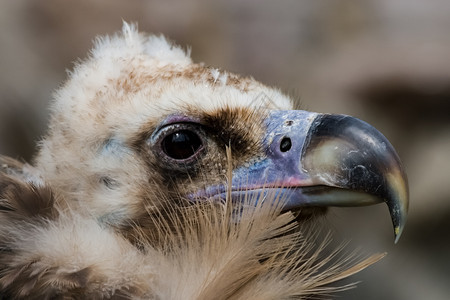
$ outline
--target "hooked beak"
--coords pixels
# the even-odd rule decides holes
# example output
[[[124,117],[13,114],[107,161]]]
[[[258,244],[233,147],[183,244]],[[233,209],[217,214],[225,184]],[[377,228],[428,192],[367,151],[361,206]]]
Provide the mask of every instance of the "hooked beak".
[[[272,111],[266,119],[266,132],[263,143],[266,152],[264,158],[244,167],[237,168],[233,173],[231,197],[237,201],[248,195],[258,197],[265,196],[271,192],[283,199],[284,210],[294,210],[303,207],[342,206],[361,206],[385,202],[389,209],[394,228],[395,243],[399,238],[405,225],[409,199],[407,179],[396,151],[385,137],[372,126],[358,119],[344,115],[318,114],[305,111]],[[211,186],[205,191],[208,196],[223,198],[224,194],[223,187]]]

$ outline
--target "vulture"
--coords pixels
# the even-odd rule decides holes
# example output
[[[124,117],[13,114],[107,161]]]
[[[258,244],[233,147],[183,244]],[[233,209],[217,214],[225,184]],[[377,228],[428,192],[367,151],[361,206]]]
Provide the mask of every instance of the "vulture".
[[[408,207],[408,189],[406,176],[396,151],[382,134],[364,121],[345,115],[323,114],[294,109],[293,101],[278,90],[264,85],[253,79],[192,62],[189,51],[173,44],[164,37],[140,33],[134,24],[124,23],[122,31],[110,36],[99,37],[87,58],[76,63],[67,80],[54,94],[48,131],[38,144],[39,150],[32,164],[0,156],[0,299],[309,299],[330,298],[333,293],[353,287],[336,283],[384,257],[384,253],[365,256],[330,244],[331,236],[321,229],[320,220],[330,206],[357,206],[386,203],[393,222],[395,241],[400,237],[405,224]]]

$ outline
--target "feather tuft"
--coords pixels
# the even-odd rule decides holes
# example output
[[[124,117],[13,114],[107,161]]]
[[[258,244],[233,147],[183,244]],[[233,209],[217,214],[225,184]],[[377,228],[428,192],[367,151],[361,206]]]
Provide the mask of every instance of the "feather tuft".
[[[352,275],[381,259],[385,254],[378,254],[358,261],[355,254],[342,255],[343,246],[324,256],[330,240],[329,235],[323,240],[319,240],[316,226],[310,224],[302,225],[295,221],[295,214],[281,211],[283,199],[268,199],[259,202],[257,197],[247,197],[239,204],[231,203],[230,193],[225,203],[200,202],[187,206],[170,205],[148,214],[153,231],[142,231],[133,240],[88,216],[58,207],[54,194],[47,186],[39,189],[0,172],[2,207],[0,225],[0,293],[6,297],[34,299],[61,297],[74,298],[163,299],[281,299],[318,297],[351,288],[355,285],[331,286],[335,282]],[[230,148],[227,149],[228,169],[232,166]],[[227,183],[231,182],[231,172],[227,172]],[[137,234],[140,227],[135,224]],[[269,193],[268,198],[277,196]]]

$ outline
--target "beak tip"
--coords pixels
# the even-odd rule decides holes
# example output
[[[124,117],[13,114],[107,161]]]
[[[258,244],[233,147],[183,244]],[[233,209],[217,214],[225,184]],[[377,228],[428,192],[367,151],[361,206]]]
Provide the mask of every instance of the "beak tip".
[[[394,228],[394,232],[395,238],[394,243],[397,244],[399,240],[403,230],[403,226],[397,226]]]
[[[400,214],[397,218],[393,218],[394,226],[394,236],[395,238],[394,243],[397,244],[401,236],[406,223],[407,211],[408,210],[402,210]]]
[[[393,174],[388,174],[388,180],[392,197],[387,203],[390,211],[394,227],[395,244],[398,242],[405,226],[408,212],[409,208],[409,194],[408,181],[406,175],[402,169],[401,165],[399,163],[400,169]]]

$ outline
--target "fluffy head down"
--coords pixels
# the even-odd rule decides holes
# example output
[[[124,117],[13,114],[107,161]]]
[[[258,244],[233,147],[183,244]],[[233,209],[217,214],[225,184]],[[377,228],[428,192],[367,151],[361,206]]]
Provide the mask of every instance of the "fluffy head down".
[[[108,218],[112,213],[118,221],[121,215],[129,217],[142,210],[142,198],[147,198],[148,192],[156,189],[161,181],[168,180],[159,176],[148,162],[156,159],[142,154],[145,141],[161,122],[173,115],[180,119],[188,113],[190,118],[218,125],[227,122],[227,127],[244,128],[253,134],[244,140],[257,139],[261,118],[258,112],[267,109],[291,109],[291,101],[276,90],[267,87],[254,80],[193,63],[187,52],[169,42],[162,36],[146,35],[138,32],[134,26],[125,23],[122,32],[111,37],[98,38],[89,58],[76,65],[68,80],[54,96],[49,134],[41,143],[41,150],[36,161],[46,180],[63,192],[68,199],[82,199],[92,213]],[[214,158],[218,177],[223,175],[224,157],[223,149],[217,149],[216,153],[221,153],[220,157]],[[225,144],[232,140],[225,135]],[[209,175],[209,179],[214,181],[214,176]],[[127,199],[126,206],[121,199]]]

